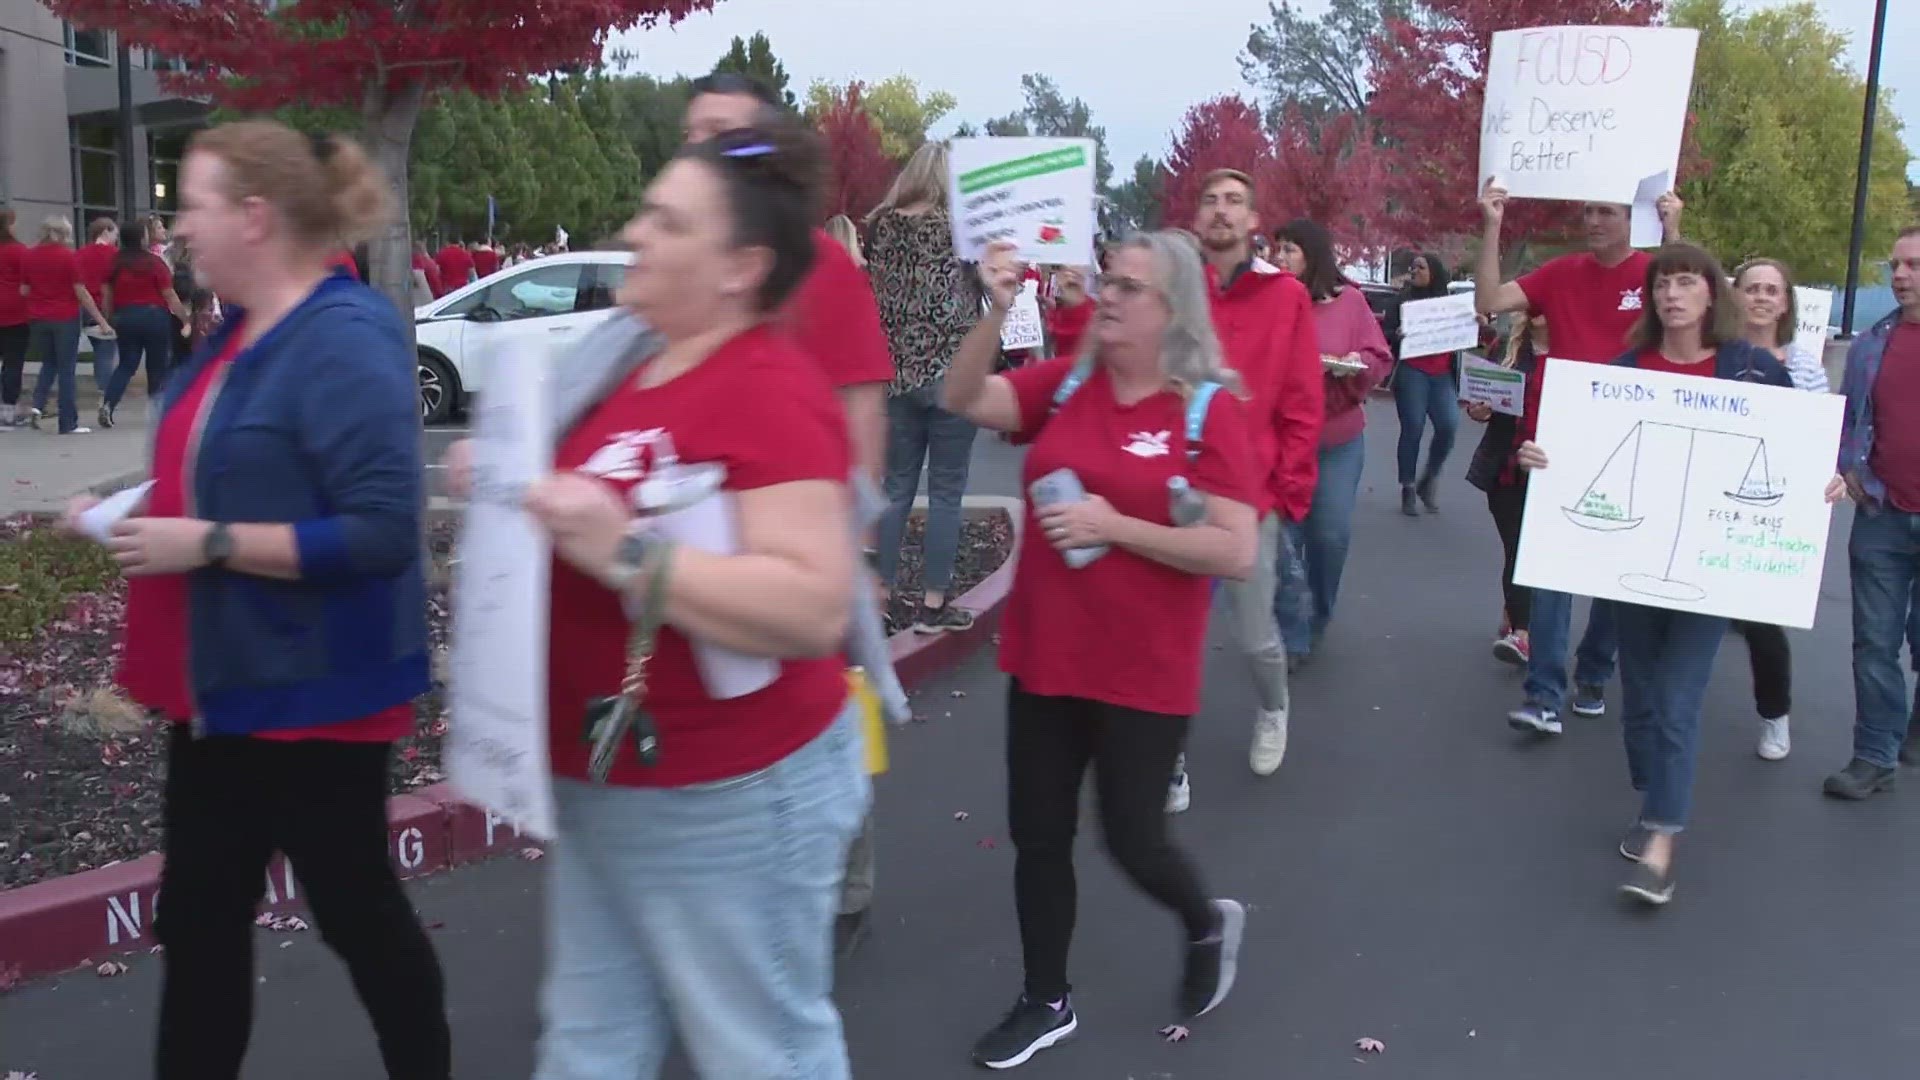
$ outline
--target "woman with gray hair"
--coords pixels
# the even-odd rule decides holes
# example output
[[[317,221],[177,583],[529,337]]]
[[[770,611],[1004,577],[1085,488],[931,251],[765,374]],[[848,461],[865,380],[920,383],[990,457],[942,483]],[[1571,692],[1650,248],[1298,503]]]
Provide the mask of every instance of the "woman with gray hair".
[[[47,408],[51,392],[58,384],[58,431],[62,434],[86,434],[92,430],[78,424],[76,369],[83,311],[102,329],[101,336],[111,339],[113,332],[84,284],[79,259],[73,248],[74,230],[71,220],[56,214],[45,219],[40,232],[40,243],[20,256],[20,274],[29,322],[28,354],[39,356],[42,365],[34,389],[32,408],[25,413],[25,424],[35,427]]]
[[[1013,434],[1032,445],[1023,469],[1031,499],[1001,633],[1000,664],[1010,676],[1007,728],[1009,834],[1016,848],[1015,889],[1025,968],[1024,992],[1003,1020],[975,1044],[975,1062],[994,1069],[1017,1066],[1076,1030],[1066,969],[1077,904],[1072,850],[1083,778],[1090,765],[1098,778],[1099,812],[1109,853],[1136,885],[1182,919],[1185,966],[1175,1002],[1183,1018],[1205,1014],[1224,1000],[1234,981],[1246,910],[1233,900],[1210,899],[1188,859],[1169,839],[1164,792],[1198,703],[1212,577],[1245,578],[1256,555],[1254,491],[1259,479],[1236,376],[1223,367],[1198,254],[1191,244],[1165,231],[1131,238],[1115,250],[1100,284],[1099,310],[1078,354],[991,375],[1006,314],[1024,275],[1009,243],[991,245],[980,269],[990,300],[989,314],[967,336],[945,381],[944,406],[978,425]]]

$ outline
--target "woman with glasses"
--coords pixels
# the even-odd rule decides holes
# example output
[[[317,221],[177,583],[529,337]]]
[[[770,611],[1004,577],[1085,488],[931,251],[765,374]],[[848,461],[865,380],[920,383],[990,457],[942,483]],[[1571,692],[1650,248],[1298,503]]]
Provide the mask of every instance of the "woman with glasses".
[[[968,335],[946,380],[945,405],[983,427],[1016,434],[1031,444],[1022,472],[1032,498],[1001,633],[1000,664],[1010,676],[1006,750],[1010,837],[1016,848],[1015,891],[1025,970],[1023,991],[1001,1022],[976,1042],[973,1060],[987,1068],[1013,1068],[1077,1030],[1066,965],[1077,909],[1073,846],[1085,774],[1094,771],[1106,848],[1134,884],[1179,919],[1185,967],[1174,998],[1181,1016],[1200,1016],[1222,1003],[1233,985],[1246,910],[1233,900],[1211,899],[1191,864],[1168,836],[1165,791],[1198,703],[1212,577],[1246,577],[1258,545],[1252,500],[1258,483],[1249,426],[1213,326],[1205,277],[1196,247],[1168,231],[1138,236],[1115,249],[1100,284],[1100,307],[1079,355],[1043,361],[1002,375],[991,375],[1004,320],[1023,277],[1009,244],[991,246],[981,270],[991,311]]]

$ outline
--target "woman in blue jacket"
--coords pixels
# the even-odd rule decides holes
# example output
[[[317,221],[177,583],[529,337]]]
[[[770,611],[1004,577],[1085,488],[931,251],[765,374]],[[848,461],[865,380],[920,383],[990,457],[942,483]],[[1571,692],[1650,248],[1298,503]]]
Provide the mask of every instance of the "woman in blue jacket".
[[[1637,865],[1620,890],[1647,903],[1660,906],[1672,899],[1674,837],[1687,825],[1697,758],[1703,696],[1727,622],[1723,617],[1629,603],[1617,603],[1624,708],[1623,734],[1631,781],[1643,797],[1641,811],[1619,846],[1620,853]],[[1711,254],[1689,243],[1663,247],[1649,263],[1644,287],[1645,309],[1630,338],[1631,349],[1614,363],[1645,370],[1792,387],[1786,367],[1768,351],[1740,340],[1739,314],[1724,271]],[[1519,447],[1516,458],[1522,468],[1537,471],[1548,467],[1547,452],[1530,440]],[[1836,478],[1826,491],[1830,503],[1844,492]]]
[[[182,166],[183,210],[176,225],[202,281],[226,301],[227,318],[169,384],[153,440],[152,485],[136,515],[114,526],[110,547],[130,580],[121,686],[172,726],[163,811],[164,897],[156,934],[166,948],[155,1076],[162,1080],[237,1080],[253,1011],[252,926],[271,855],[285,853],[325,941],[343,959],[373,1023],[389,1078],[446,1080],[451,1069],[439,963],[389,860],[385,811],[391,742],[413,732],[412,699],[430,687],[422,556],[422,465],[412,353],[398,311],[383,297],[326,264],[334,249],[379,231],[394,206],[386,181],[359,146],[334,137],[311,138],[272,122],[240,122],[198,133]]]

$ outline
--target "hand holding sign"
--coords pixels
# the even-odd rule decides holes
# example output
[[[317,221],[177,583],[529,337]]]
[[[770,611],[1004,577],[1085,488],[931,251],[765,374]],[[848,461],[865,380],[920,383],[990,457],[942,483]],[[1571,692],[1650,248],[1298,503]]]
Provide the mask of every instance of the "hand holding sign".
[[[1025,267],[1018,257],[1018,244],[1003,240],[989,243],[979,264],[980,280],[995,310],[1004,313],[1009,309],[1022,288]]]

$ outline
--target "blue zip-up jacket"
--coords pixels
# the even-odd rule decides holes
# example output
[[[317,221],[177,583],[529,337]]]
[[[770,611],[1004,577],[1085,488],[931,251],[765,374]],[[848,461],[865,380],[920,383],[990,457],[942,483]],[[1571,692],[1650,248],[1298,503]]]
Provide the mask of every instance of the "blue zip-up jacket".
[[[1886,502],[1885,482],[1873,474],[1870,463],[1874,439],[1874,391],[1884,354],[1893,330],[1903,316],[1901,311],[1895,310],[1853,341],[1847,352],[1841,390],[1846,400],[1837,468],[1842,475],[1853,475],[1866,495],[1877,504]]]
[[[1773,385],[1791,389],[1795,386],[1786,366],[1769,351],[1746,342],[1737,340],[1722,342],[1716,346],[1713,378]],[[1613,365],[1639,368],[1638,358],[1640,350],[1634,348],[1613,360]]]
[[[285,581],[209,568],[192,572],[189,582],[189,677],[199,720],[207,734],[231,735],[321,725],[365,717],[423,694],[430,687],[422,527],[425,498],[415,365],[399,315],[386,297],[337,272],[252,346],[243,349],[208,395],[203,424],[186,460],[189,516],[212,521],[292,524],[299,556],[300,580]],[[163,406],[169,411],[242,323],[236,310],[170,383]]]

